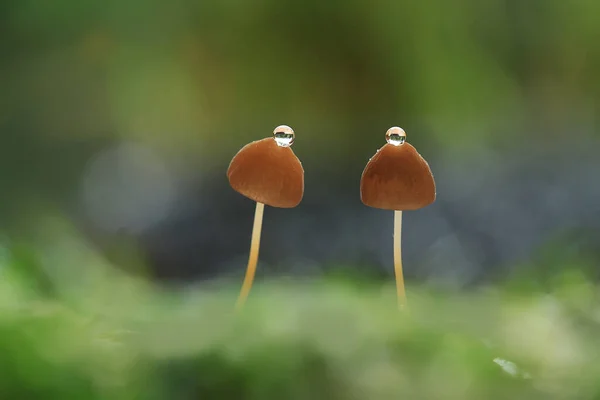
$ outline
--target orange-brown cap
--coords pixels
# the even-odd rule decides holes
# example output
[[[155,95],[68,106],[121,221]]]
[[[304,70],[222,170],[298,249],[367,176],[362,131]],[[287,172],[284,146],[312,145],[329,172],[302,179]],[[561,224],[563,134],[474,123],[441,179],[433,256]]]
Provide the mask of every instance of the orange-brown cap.
[[[436,190],[433,175],[427,162],[412,145],[403,141],[389,140],[389,135],[387,135],[389,143],[383,146],[368,162],[363,172],[361,180],[361,200],[366,205],[375,208],[393,210],[414,210],[422,208],[434,202],[436,197]]]
[[[245,146],[235,155],[230,164],[227,173],[230,184],[234,190],[251,199],[269,206],[283,208],[292,208],[298,205],[303,197],[304,185],[304,173],[301,163],[289,146],[280,146],[272,136],[264,139],[252,142]]]

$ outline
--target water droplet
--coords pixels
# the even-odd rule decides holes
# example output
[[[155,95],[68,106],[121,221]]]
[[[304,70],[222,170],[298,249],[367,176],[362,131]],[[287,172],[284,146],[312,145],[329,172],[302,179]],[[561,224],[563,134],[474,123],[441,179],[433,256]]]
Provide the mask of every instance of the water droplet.
[[[289,126],[285,125],[280,125],[273,131],[274,138],[277,143],[280,147],[289,147],[293,144],[295,137],[294,131]]]
[[[398,146],[403,144],[406,140],[406,135],[405,131],[401,128],[397,127],[391,127],[386,133],[386,139],[387,143],[389,143],[395,146]]]

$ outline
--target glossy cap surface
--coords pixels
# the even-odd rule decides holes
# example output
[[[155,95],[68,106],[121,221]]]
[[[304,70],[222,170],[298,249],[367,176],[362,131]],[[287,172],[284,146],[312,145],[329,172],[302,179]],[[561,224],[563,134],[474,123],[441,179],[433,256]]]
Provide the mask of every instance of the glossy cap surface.
[[[272,136],[264,139],[252,142],[242,148],[233,158],[228,168],[227,175],[232,188],[243,195],[255,201],[272,207],[285,208],[292,208],[298,205],[302,199],[304,188],[304,173],[301,163],[290,147],[280,147]]]
[[[400,145],[386,144],[373,156],[366,166],[362,175],[360,188],[361,192],[361,199],[364,204],[371,207],[390,210],[414,210],[422,208],[434,202],[436,197],[436,191],[434,179],[428,163],[410,143],[404,143]]]

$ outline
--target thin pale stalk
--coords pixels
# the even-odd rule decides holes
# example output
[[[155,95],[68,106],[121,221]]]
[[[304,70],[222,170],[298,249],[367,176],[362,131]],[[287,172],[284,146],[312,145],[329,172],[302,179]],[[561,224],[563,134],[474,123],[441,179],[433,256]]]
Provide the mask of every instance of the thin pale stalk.
[[[236,304],[236,308],[241,308],[245,303],[251,289],[255,275],[259,253],[260,241],[264,209],[264,204],[257,201],[256,205],[249,257],[246,273],[240,293]]]
[[[402,223],[402,211],[396,210],[394,216],[394,233],[393,237],[394,259],[394,265],[397,295],[398,307],[401,309],[406,309],[408,308],[407,304],[402,265],[401,243]]]

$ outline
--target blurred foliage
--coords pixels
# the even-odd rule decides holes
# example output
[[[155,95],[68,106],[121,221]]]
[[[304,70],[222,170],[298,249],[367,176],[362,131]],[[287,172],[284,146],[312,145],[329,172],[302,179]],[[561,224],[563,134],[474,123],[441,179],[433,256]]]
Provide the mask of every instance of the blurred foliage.
[[[10,273],[18,265],[31,264],[34,258],[22,244],[15,253],[5,247],[0,267],[0,347],[3,355],[0,365],[0,394],[1,398],[62,399],[370,399],[407,398],[426,399],[590,399],[600,397],[600,370],[597,364],[600,332],[598,288],[583,275],[570,271],[559,273],[543,291],[514,290],[509,281],[505,287],[483,288],[459,294],[409,286],[410,314],[397,311],[393,284],[369,279],[367,284],[353,284],[349,277],[300,282],[266,281],[256,287],[245,309],[235,314],[233,307],[237,286],[201,287],[174,290],[154,288],[114,270],[91,251],[65,236],[61,238],[60,257],[54,259],[51,248],[34,251],[43,259],[62,264],[71,275],[54,275],[54,292],[32,291],[30,281]]]
[[[572,136],[594,131],[600,87],[600,50],[595,44],[600,31],[598,2],[590,0],[474,1],[383,2],[295,0],[287,1],[265,0],[260,2],[175,0],[170,2],[129,0],[101,2],[61,0],[45,4],[29,0],[4,1],[0,14],[0,128],[3,138],[0,171],[21,190],[23,179],[61,194],[69,188],[65,183],[101,144],[119,139],[144,141],[167,154],[194,161],[207,170],[231,157],[231,148],[269,133],[280,122],[290,123],[302,137],[295,146],[305,161],[327,159],[322,171],[341,170],[368,156],[364,148],[377,149],[387,128],[400,121],[417,147],[476,152],[483,144],[510,149],[516,143],[536,143],[564,139],[564,129]],[[16,168],[28,159],[28,168]]]
[[[41,63],[29,65],[34,70],[12,70],[16,75],[31,81],[29,87],[53,98],[38,98],[34,101],[58,100],[55,110],[62,113],[46,120],[49,133],[64,123],[67,102],[76,107],[96,111],[96,115],[70,113],[71,131],[77,135],[113,122],[127,134],[165,130],[196,135],[195,129],[209,124],[234,135],[249,135],[239,128],[262,118],[264,113],[283,119],[315,116],[319,109],[335,119],[354,111],[377,117],[401,114],[437,118],[442,126],[460,116],[495,122],[500,115],[530,104],[570,111],[569,99],[597,98],[599,53],[594,43],[598,34],[597,5],[594,1],[565,2],[541,0],[526,2],[492,0],[484,2],[464,0],[459,4],[442,1],[375,3],[368,7],[358,1],[301,1],[246,3],[239,1],[211,2],[180,0],[172,2],[138,1],[95,3],[64,0],[41,7],[36,1],[10,1],[4,14],[10,41],[5,59],[13,67],[22,67],[29,57],[37,57]],[[65,79],[78,80],[86,85],[68,85]],[[560,105],[544,104],[544,100],[563,101]],[[79,104],[86,98],[96,100],[96,104]],[[548,89],[564,96],[547,96]]]

